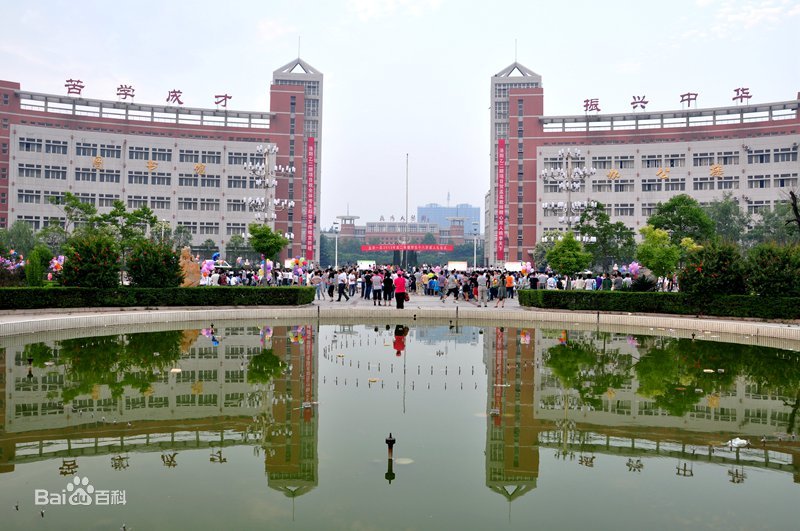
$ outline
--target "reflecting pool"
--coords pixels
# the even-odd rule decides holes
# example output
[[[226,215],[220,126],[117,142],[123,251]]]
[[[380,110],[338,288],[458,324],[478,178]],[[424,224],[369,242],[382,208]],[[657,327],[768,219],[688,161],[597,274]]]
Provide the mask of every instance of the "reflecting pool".
[[[420,325],[415,321],[356,324],[271,322],[236,321],[66,332],[0,338],[0,520],[3,529],[149,530],[342,529],[368,530],[601,529],[797,529],[795,504],[800,497],[800,444],[795,440],[800,404],[800,359],[798,344],[754,337],[732,337],[658,329],[548,329],[505,326]]]

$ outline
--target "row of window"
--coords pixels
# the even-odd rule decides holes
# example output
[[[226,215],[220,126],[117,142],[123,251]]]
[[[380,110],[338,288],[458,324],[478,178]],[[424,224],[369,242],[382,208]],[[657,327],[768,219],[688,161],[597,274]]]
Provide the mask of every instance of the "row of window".
[[[750,175],[746,176],[747,189],[771,188],[794,188],[798,186],[798,173],[786,173],[782,174]],[[740,178],[732,176],[718,177],[692,177],[692,190],[698,191],[705,190],[740,190]],[[687,190],[685,177],[668,179],[652,178],[642,179],[640,183],[640,192],[683,191]],[[635,184],[633,179],[619,179],[617,180],[601,180],[591,181],[591,193],[627,193],[635,191]],[[545,193],[560,193],[558,183],[549,182],[543,186]],[[518,192],[518,198],[523,198]]]
[[[221,225],[219,222],[202,222],[178,221],[178,226],[185,226],[191,234],[198,235],[220,235]],[[18,220],[28,224],[33,230],[39,230],[49,225],[54,224],[63,226],[65,222],[65,218],[35,216],[33,215],[23,215],[18,217]],[[226,223],[225,228],[227,236],[238,234],[243,235],[246,231],[246,223]],[[128,201],[128,208],[138,208],[147,205],[146,198],[140,198],[133,195]],[[88,202],[94,201],[94,197],[82,197],[81,200]],[[101,202],[108,198],[100,198]],[[154,198],[153,199],[160,200],[165,198]],[[117,195],[116,199],[120,199]]]
[[[41,152],[68,155],[68,141],[46,140],[30,138],[19,138],[19,150],[26,152]],[[75,146],[75,156],[81,156],[111,158],[122,158],[122,147],[118,145],[111,145],[81,142],[77,142]],[[173,160],[173,150],[169,148],[143,147],[130,146],[128,150],[128,158],[132,160],[148,160],[169,162]],[[179,162],[213,164],[222,164],[222,153],[218,151],[207,151],[180,149],[178,156]],[[229,165],[243,165],[247,163],[258,164],[264,162],[264,156],[255,153],[239,152],[229,152],[227,160]]]
[[[753,150],[749,151],[747,157],[747,164],[798,162],[798,148],[784,148]],[[733,151],[722,152],[696,153],[692,155],[691,162],[694,167],[710,166],[716,164],[727,166],[740,164],[740,157],[739,152]],[[640,167],[653,169],[662,168],[675,168],[686,167],[687,159],[686,154],[651,155],[640,155]],[[633,169],[635,160],[634,155],[615,155],[613,156],[596,156],[590,158],[590,165],[598,170],[623,169]],[[549,170],[565,166],[564,161],[557,157],[545,157],[544,162],[544,168]],[[588,163],[586,157],[573,160],[573,166],[584,166]]]

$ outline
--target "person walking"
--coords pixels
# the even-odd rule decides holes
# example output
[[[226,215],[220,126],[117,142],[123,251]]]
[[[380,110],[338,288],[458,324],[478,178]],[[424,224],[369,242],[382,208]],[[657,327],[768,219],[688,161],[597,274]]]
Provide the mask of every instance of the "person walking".
[[[349,301],[349,296],[347,292],[348,280],[348,276],[344,269],[341,269],[339,274],[337,278],[338,284],[338,297],[337,302],[340,302],[343,295],[347,301]]]
[[[404,304],[407,292],[406,291],[406,287],[407,283],[405,275],[402,271],[399,271],[396,278],[394,280],[394,289],[396,304],[396,309],[404,309]]]
[[[498,308],[501,303],[504,309],[505,300],[507,295],[506,280],[507,277],[501,273],[498,280],[497,291],[497,301],[494,308]]]
[[[382,306],[382,296],[383,284],[384,278],[381,272],[376,270],[372,275],[371,279],[373,300],[373,305]]]
[[[486,271],[483,271],[477,280],[478,282],[478,305],[480,308],[481,302],[485,308],[487,306],[487,295],[489,280]]]

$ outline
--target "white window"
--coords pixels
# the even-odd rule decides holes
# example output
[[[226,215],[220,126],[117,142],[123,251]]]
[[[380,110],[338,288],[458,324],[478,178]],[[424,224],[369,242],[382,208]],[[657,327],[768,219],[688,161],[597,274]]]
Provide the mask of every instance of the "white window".
[[[18,203],[34,203],[38,204],[41,203],[41,191],[29,190],[18,190]]]
[[[120,170],[100,170],[99,175],[99,181],[101,182],[120,183],[120,174],[121,174]]]
[[[148,203],[148,196],[141,196],[133,195],[128,197],[128,208],[136,209],[139,208],[146,207]]]
[[[76,156],[89,156],[93,157],[97,156],[97,144],[94,144],[82,142],[78,142],[76,145]]]
[[[172,150],[168,148],[152,148],[152,160],[157,161],[172,161]]]
[[[750,189],[757,189],[770,188],[770,175],[747,175],[748,187]]]
[[[198,198],[179,197],[178,202],[178,210],[198,210]]]
[[[93,182],[97,181],[97,170],[90,168],[75,168],[75,181],[89,181]]]
[[[41,152],[43,143],[41,139],[27,138],[19,138],[19,150],[27,152]]]
[[[108,145],[104,144],[100,144],[100,156],[106,158],[121,158],[121,147],[116,145],[110,144]]]
[[[696,153],[693,157],[693,166],[697,167],[702,166],[710,166],[714,164],[715,157],[714,153]]]
[[[179,174],[179,186],[184,187],[191,187],[195,188],[198,187],[199,179],[197,176],[190,174]]]
[[[18,171],[19,177],[26,177],[41,178],[41,165],[35,164],[18,164]]]
[[[66,180],[67,172],[67,168],[63,166],[53,166],[45,165],[44,170],[44,175],[45,179]]]
[[[144,184],[144,185],[148,184],[149,179],[149,175],[145,172],[139,171],[128,171],[128,183],[131,184]]]
[[[62,154],[66,155],[68,148],[68,141],[50,140],[45,140],[45,152],[55,154]]]
[[[171,206],[170,205],[171,202],[169,197],[163,197],[155,196],[151,197],[150,204],[150,208],[156,210],[156,209],[161,210],[169,210]]]
[[[182,162],[196,163],[199,162],[199,151],[195,150],[187,150],[181,149],[179,152],[179,161]]]
[[[149,152],[149,148],[132,146],[129,149],[129,153],[128,158],[132,160],[148,160],[150,157]]]

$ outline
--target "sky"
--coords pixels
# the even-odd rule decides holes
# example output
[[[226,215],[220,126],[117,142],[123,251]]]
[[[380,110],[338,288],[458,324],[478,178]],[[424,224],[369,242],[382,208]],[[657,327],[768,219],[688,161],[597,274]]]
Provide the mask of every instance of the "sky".
[[[468,203],[483,208],[490,177],[490,78],[516,60],[542,76],[546,115],[583,114],[583,100],[597,97],[602,113],[628,112],[632,96],[647,96],[648,111],[680,109],[680,93],[697,92],[699,107],[731,106],[735,88],[749,87],[753,103],[793,100],[800,90],[800,0],[549,1],[421,0],[148,1],[111,2],[40,0],[36,2],[3,2],[4,29],[0,37],[0,79],[20,82],[25,91],[65,94],[64,80],[77,77],[85,82],[83,97],[114,100],[118,84],[134,85],[137,103],[163,104],[168,90],[182,89],[185,105],[213,108],[213,94],[230,93],[229,110],[269,110],[269,85],[274,71],[299,56],[324,74],[321,180],[321,226],[329,228],[336,216],[350,212],[364,222],[405,213],[406,153],[408,157],[409,211],[429,203]]]

